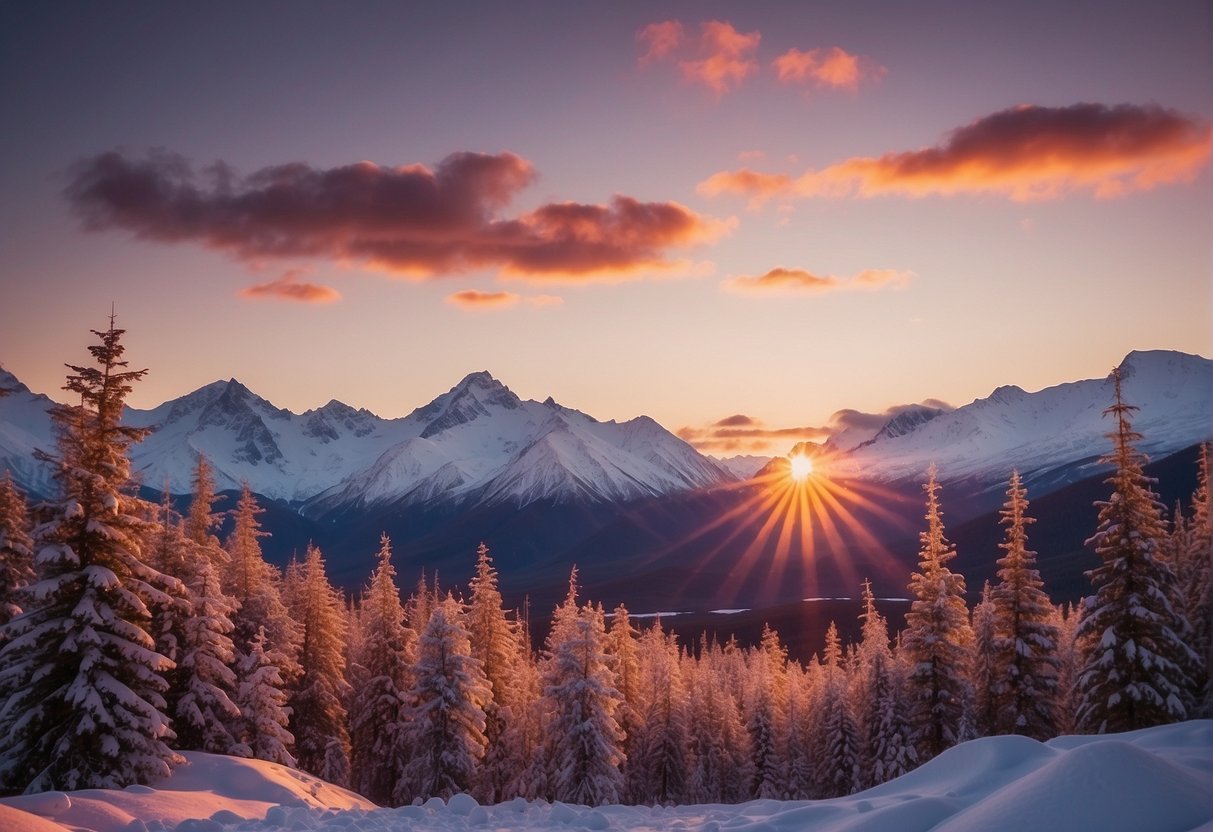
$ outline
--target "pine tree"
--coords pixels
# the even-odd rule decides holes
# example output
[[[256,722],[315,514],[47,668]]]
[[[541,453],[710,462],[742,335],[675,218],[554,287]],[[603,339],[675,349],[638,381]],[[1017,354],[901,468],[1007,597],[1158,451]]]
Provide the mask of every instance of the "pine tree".
[[[232,699],[238,682],[233,669],[235,655],[230,634],[234,628],[230,618],[236,606],[220,586],[220,570],[227,567],[229,557],[209,530],[218,523],[210,511],[215,499],[209,466],[204,457],[199,456],[194,479],[194,492],[190,514],[183,527],[167,545],[178,549],[172,573],[186,586],[185,616],[178,624],[180,641],[175,659],[177,667],[167,675],[171,687],[167,697],[177,736],[176,748],[225,754],[232,753],[238,741],[240,714]]]
[[[482,669],[491,691],[491,696],[485,704],[485,734],[487,747],[474,792],[477,799],[485,803],[496,803],[504,799],[504,790],[519,763],[503,744],[502,739],[508,721],[519,704],[516,694],[515,667],[518,657],[517,639],[514,626],[506,615],[498,585],[497,572],[493,566],[488,547],[482,542],[477,549],[476,571],[469,584],[468,626],[472,656],[480,661]]]
[[[1108,434],[1114,450],[1101,461],[1116,466],[1106,483],[1113,487],[1109,500],[1099,502],[1099,527],[1087,543],[1098,555],[1102,564],[1087,573],[1095,594],[1086,600],[1076,636],[1082,648],[1082,668],[1077,680],[1076,728],[1089,733],[1120,732],[1185,719],[1189,710],[1184,703],[1193,686],[1189,671],[1199,660],[1182,639],[1184,621],[1172,604],[1174,575],[1159,551],[1164,534],[1162,509],[1142,469],[1146,458],[1134,446],[1142,437],[1131,428],[1131,413],[1137,409],[1123,401],[1119,369],[1113,371],[1114,404],[1103,412],[1116,420],[1116,429]]]
[[[543,711],[545,718],[545,750],[551,799],[572,803],[597,805],[620,802],[624,790],[622,742],[624,738],[616,718],[621,699],[605,648],[605,622],[601,609],[577,606],[576,568],[573,569],[568,596],[556,612],[549,635],[543,669]]]
[[[919,571],[913,574],[909,587],[914,595],[902,641],[903,648],[911,666],[906,688],[912,700],[912,722],[915,732],[918,757],[925,762],[961,740],[971,704],[970,659],[973,637],[964,598],[965,588],[963,576],[949,570],[947,563],[955,557],[955,551],[945,537],[935,467],[931,466],[924,489],[927,496],[927,531],[920,533],[921,545]]]
[[[234,648],[239,655],[247,656],[252,642],[260,630],[264,629],[264,653],[278,668],[288,684],[299,674],[298,656],[302,634],[283,601],[281,593],[281,576],[276,568],[264,560],[259,540],[269,534],[261,530],[257,516],[263,512],[246,482],[235,511],[233,528],[226,542],[230,562],[223,571],[224,591],[235,601],[237,608],[232,615]]]
[[[621,694],[621,700],[615,717],[624,735],[622,749],[625,759],[623,767],[627,796],[634,801],[640,800],[633,792],[632,785],[640,781],[632,772],[635,741],[640,733],[640,727],[647,704],[642,695],[638,654],[638,632],[632,624],[626,606],[621,602],[613,612],[605,649],[611,660],[611,665],[616,675],[616,685]]]
[[[14,485],[8,471],[0,481],[0,628],[21,614],[24,601],[21,597],[22,590],[34,579],[32,541],[29,534],[30,524],[24,495]],[[4,638],[0,629],[0,644]]]
[[[454,794],[469,791],[475,781],[477,765],[486,748],[484,707],[492,696],[479,659],[473,658],[468,631],[458,602],[450,595],[433,607],[420,641],[415,683],[409,698],[413,702],[409,742],[413,753],[402,782],[408,792],[397,795],[401,802],[410,797],[450,797]]]
[[[416,660],[416,645],[413,633],[404,624],[404,611],[395,581],[396,572],[391,562],[390,539],[384,534],[381,538],[378,560],[359,612],[361,640],[355,657],[363,680],[355,686],[350,700],[351,768],[354,774],[352,788],[381,805],[392,804],[396,785],[401,779],[408,756],[407,718],[408,694],[413,682],[412,666]]]
[[[785,778],[786,761],[784,751],[786,745],[774,678],[774,671],[768,653],[760,649],[751,654],[749,687],[746,699],[746,717],[745,726],[749,741],[751,782],[748,797],[766,799],[782,799],[786,787]]]
[[[225,546],[230,561],[222,573],[223,589],[236,606],[230,616],[233,627],[231,634],[235,659],[237,702],[242,714],[238,736],[255,758],[279,762],[289,758],[294,766],[293,735],[288,731],[279,733],[275,725],[282,714],[291,710],[275,703],[287,701],[286,690],[301,672],[298,661],[301,633],[281,597],[281,576],[277,569],[264,560],[259,540],[268,533],[261,531],[257,517],[262,511],[246,482],[234,513],[234,524]],[[254,695],[267,716],[249,715],[243,703]],[[277,684],[278,692],[269,690]]]
[[[162,674],[173,664],[154,650],[148,604],[162,600],[174,581],[146,565],[140,558],[139,537],[146,532],[140,502],[126,494],[130,468],[128,448],[147,432],[120,424],[124,400],[146,371],[126,370],[121,335],[111,321],[109,330],[95,333],[101,342],[89,348],[97,367],[70,366],[65,389],[80,396],[80,405],[56,407],[51,413],[58,433],[58,456],[42,455],[55,469],[59,499],[41,506],[33,536],[38,580],[27,589],[28,611],[5,628],[8,640],[0,652],[0,688],[10,692],[0,711],[0,778],[5,786],[34,792],[47,789],[116,788],[163,778],[178,759],[167,745],[173,738],[163,698],[167,685]]]
[[[900,675],[897,663],[890,648],[887,622],[876,609],[870,584],[865,580],[863,590],[864,609],[858,673],[859,693],[856,697],[858,703],[860,740],[860,788],[867,788],[882,783],[911,769],[915,765],[908,722],[900,693]]]
[[[1075,682],[1079,673],[1081,658],[1075,636],[1080,616],[1079,609],[1075,604],[1055,606],[1052,619],[1058,633],[1058,647],[1057,654],[1058,662],[1057,733],[1061,735],[1074,733],[1074,713],[1076,705],[1074,694]]]
[[[1192,495],[1192,520],[1185,524],[1177,505],[1176,513],[1175,568],[1181,592],[1184,615],[1190,625],[1189,642],[1200,662],[1194,680],[1198,716],[1213,716],[1213,493],[1210,489],[1210,474],[1213,467],[1213,444],[1205,441],[1200,448],[1197,490]]]
[[[641,638],[639,680],[646,706],[637,726],[637,737],[631,748],[634,756],[628,758],[629,791],[637,802],[663,805],[684,802],[687,789],[689,729],[688,699],[679,661],[679,653],[675,638],[664,634],[657,620],[651,629]]]
[[[233,753],[294,767],[297,762],[289,750],[294,744],[294,737],[289,730],[290,709],[287,704],[287,696],[279,668],[266,652],[264,630],[260,628],[249,646],[248,653],[238,658],[237,673],[240,680],[235,699],[241,716],[240,744],[234,748]]]
[[[989,689],[993,718],[990,728],[996,734],[1021,734],[1043,741],[1056,735],[1059,661],[1057,655],[1058,631],[1052,620],[1053,609],[1035,564],[1036,553],[1027,548],[1026,526],[1036,521],[1026,514],[1028,503],[1018,472],[1013,471],[1001,520],[1005,528],[1005,541],[999,544],[1006,554],[998,561],[1000,582],[990,593],[994,616],[995,636],[992,644],[993,670]]]
[[[996,612],[990,584],[987,580],[983,585],[980,602],[974,607],[972,614],[972,627],[974,635],[974,647],[972,659],[972,682],[974,694],[974,727],[978,736],[988,736],[995,733],[995,725],[998,719],[996,689],[1000,683],[998,676],[1000,669],[995,645],[998,638]]]
[[[328,583],[322,552],[313,545],[309,545],[303,562],[295,565],[294,575],[288,574],[286,601],[292,617],[300,624],[302,635],[299,657],[300,674],[290,691],[289,703],[292,711],[290,729],[296,740],[295,753],[300,768],[338,785],[344,785],[348,772],[349,738],[346,726],[347,714],[343,703],[347,693],[344,648],[346,633],[344,605],[339,592]]]
[[[824,656],[825,682],[821,704],[820,755],[817,764],[819,793],[824,797],[845,796],[857,791],[860,785],[859,735],[847,695],[845,674],[841,664],[841,644],[835,623],[831,621],[826,634],[826,646]]]

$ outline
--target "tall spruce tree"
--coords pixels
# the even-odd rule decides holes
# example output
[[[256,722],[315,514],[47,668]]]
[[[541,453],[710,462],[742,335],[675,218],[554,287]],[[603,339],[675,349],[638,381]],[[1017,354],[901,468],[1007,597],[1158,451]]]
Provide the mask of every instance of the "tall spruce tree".
[[[264,630],[260,629],[254,637],[246,654],[238,657],[236,670],[239,682],[234,701],[237,705],[241,715],[239,744],[233,750],[234,754],[268,761],[294,767],[297,763],[290,751],[294,744],[294,737],[289,730],[290,709],[287,704],[287,695],[279,667],[266,653]]]
[[[70,366],[65,389],[81,398],[78,405],[56,407],[52,413],[58,436],[58,455],[40,455],[53,466],[59,497],[41,506],[33,536],[38,580],[27,589],[27,613],[6,625],[7,642],[0,652],[0,688],[10,693],[0,709],[0,779],[6,787],[34,792],[48,789],[109,788],[152,782],[168,774],[177,757],[167,745],[173,738],[163,696],[168,686],[163,676],[173,663],[154,650],[148,604],[160,601],[174,581],[141,561],[139,540],[145,529],[140,502],[127,493],[130,470],[128,448],[147,432],[120,424],[125,398],[146,371],[126,369],[120,331],[111,320],[108,331],[94,331],[101,342],[89,348],[97,366]]]
[[[965,585],[963,576],[950,571],[947,565],[957,554],[945,537],[936,470],[932,464],[924,490],[927,496],[927,530],[920,534],[921,545],[919,571],[913,574],[909,587],[914,595],[902,641],[902,647],[910,664],[907,689],[910,696],[918,757],[925,762],[963,739],[971,705],[970,665],[973,636],[964,599]]]
[[[345,785],[349,771],[349,740],[345,702],[348,690],[345,678],[346,662],[344,651],[346,636],[345,610],[341,595],[328,581],[323,556],[318,547],[309,544],[303,561],[288,573],[286,602],[291,614],[302,630],[299,658],[300,674],[290,689],[291,729],[296,741],[295,754],[300,768],[338,785]]]
[[[362,638],[353,660],[359,665],[362,682],[354,687],[350,701],[351,769],[354,775],[352,787],[381,806],[393,803],[396,784],[401,780],[408,755],[407,719],[408,693],[413,683],[413,665],[416,659],[416,642],[413,633],[405,626],[404,613],[395,579],[396,572],[391,562],[390,539],[384,533],[377,557],[377,564],[363,598],[359,616]]]
[[[439,797],[446,799],[457,793],[470,791],[475,780],[477,766],[486,748],[484,707],[491,698],[491,690],[483,672],[480,660],[473,658],[469,636],[460,604],[450,594],[432,608],[424,631],[420,636],[414,686],[410,694],[412,705],[409,741],[412,756],[406,768],[399,799]]]
[[[1159,549],[1164,535],[1163,510],[1142,468],[1147,458],[1134,446],[1143,437],[1132,428],[1131,415],[1137,408],[1123,401],[1119,368],[1113,371],[1114,403],[1103,412],[1115,420],[1115,429],[1108,434],[1114,449],[1101,461],[1114,465],[1114,472],[1105,482],[1113,488],[1108,500],[1099,502],[1099,526],[1087,543],[1100,558],[1100,565],[1087,573],[1095,594],[1086,599],[1076,635],[1082,651],[1082,668],[1077,679],[1076,728],[1087,733],[1121,732],[1186,719],[1192,686],[1191,670],[1199,660],[1183,639],[1184,622],[1173,604],[1175,576]]]
[[[550,798],[566,802],[594,805],[620,802],[624,792],[622,732],[615,717],[621,700],[605,648],[605,620],[601,610],[577,604],[576,568],[570,576],[569,593],[556,612],[549,635],[543,669],[543,710],[546,723],[546,758]]]
[[[469,584],[469,598],[467,620],[472,656],[480,661],[482,670],[491,690],[491,696],[484,706],[485,720],[486,753],[479,769],[474,795],[484,803],[496,803],[504,799],[504,790],[519,763],[512,752],[502,741],[508,722],[519,705],[516,687],[516,665],[520,657],[514,623],[507,618],[498,586],[498,578],[487,546],[483,542],[478,546],[475,572]]]
[[[1005,527],[1005,540],[1000,545],[1005,554],[998,562],[1000,583],[991,590],[990,598],[993,605],[995,635],[992,645],[992,674],[989,688],[993,719],[990,729],[997,734],[1021,734],[1043,741],[1056,735],[1058,716],[1058,631],[1053,619],[1054,610],[1035,565],[1036,553],[1027,548],[1026,526],[1036,521],[1027,515],[1028,501],[1018,471],[1013,471],[1007,491],[1007,500],[1001,513],[1001,522]]]
[[[32,541],[30,537],[30,522],[25,497],[14,484],[7,470],[0,482],[0,628],[22,613],[23,602],[21,592],[34,578]],[[0,633],[0,644],[4,637]]]

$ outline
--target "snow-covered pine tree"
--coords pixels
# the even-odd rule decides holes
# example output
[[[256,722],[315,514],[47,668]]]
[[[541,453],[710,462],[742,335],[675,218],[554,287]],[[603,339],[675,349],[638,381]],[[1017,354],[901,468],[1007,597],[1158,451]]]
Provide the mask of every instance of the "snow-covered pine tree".
[[[30,523],[25,498],[13,483],[10,473],[6,471],[0,482],[0,628],[22,613],[23,601],[20,593],[34,578],[32,542],[30,535]],[[5,637],[0,629],[0,644]]]
[[[120,424],[125,398],[146,370],[126,370],[121,335],[111,319],[108,331],[94,331],[101,342],[89,348],[97,366],[70,366],[65,389],[80,397],[80,405],[55,407],[52,413],[58,436],[58,456],[40,455],[55,468],[59,498],[40,506],[33,535],[37,581],[27,588],[27,612],[6,626],[7,642],[0,651],[0,688],[10,693],[0,709],[0,779],[6,787],[36,792],[48,789],[117,788],[161,779],[178,759],[167,744],[174,736],[164,709],[165,673],[173,664],[154,650],[148,604],[163,600],[174,582],[141,561],[139,539],[146,529],[140,502],[126,493],[130,470],[128,448],[147,432]]]
[[[300,768],[338,785],[345,785],[344,778],[348,777],[349,736],[346,725],[347,715],[344,703],[347,692],[344,649],[346,635],[345,612],[341,594],[328,582],[322,553],[317,546],[309,545],[303,562],[296,564],[295,581],[288,578],[285,601],[292,617],[302,629],[299,658],[300,674],[290,689],[289,702],[291,713],[290,729],[296,740],[295,753]]]
[[[974,635],[974,645],[971,668],[974,697],[973,725],[977,736],[988,736],[995,733],[994,727],[997,719],[996,708],[996,698],[993,691],[999,684],[995,644],[997,637],[996,614],[989,581],[985,581],[982,588],[981,599],[974,607],[972,613],[972,627]]]
[[[302,633],[282,600],[282,574],[264,559],[259,540],[269,534],[261,530],[257,516],[264,512],[246,482],[235,510],[233,528],[226,542],[226,549],[231,560],[223,573],[225,591],[239,606],[232,616],[234,628],[232,635],[234,647],[240,654],[247,655],[249,646],[261,628],[265,631],[264,653],[279,667],[284,679],[289,682],[299,673],[298,656]]]
[[[395,579],[396,572],[391,562],[390,539],[384,533],[369,586],[364,593],[359,615],[361,638],[356,657],[362,679],[354,688],[350,701],[351,769],[355,776],[351,787],[382,806],[393,803],[396,785],[402,777],[409,750],[407,733],[407,695],[413,683],[412,667],[416,660],[416,643],[414,635],[404,624],[404,613]]]
[[[246,482],[234,512],[234,524],[225,546],[230,561],[222,573],[224,592],[237,604],[230,616],[233,626],[231,637],[236,658],[237,691],[252,691],[279,684],[283,693],[300,672],[298,661],[301,633],[281,597],[281,573],[264,560],[259,540],[269,534],[261,530],[257,516],[263,512]],[[240,737],[244,745],[252,749],[255,758],[277,760],[282,756],[273,738],[259,741],[262,731],[247,718],[242,718]],[[257,749],[265,747],[275,757],[263,757]],[[256,681],[246,677],[245,673],[257,674]],[[285,750],[289,752],[293,742],[288,742]],[[262,698],[277,698],[265,693]],[[253,643],[257,645],[255,657]]]
[[[508,758],[516,761],[516,766],[503,791],[506,797],[522,797],[531,801],[547,793],[546,769],[543,751],[544,729],[541,705],[541,678],[539,668],[530,646],[530,637],[524,621],[517,634],[515,673],[515,701],[500,744]]]
[[[899,693],[899,669],[890,648],[887,620],[875,609],[875,600],[869,582],[865,580],[863,588],[862,639],[860,645],[856,700],[858,704],[860,740],[860,786],[865,789],[890,779],[890,771],[897,771],[896,777],[913,767],[913,761],[906,759],[906,752],[910,745],[909,727]]]
[[[1213,493],[1210,489],[1210,474],[1213,467],[1213,443],[1205,442],[1200,447],[1197,487],[1192,496],[1192,516],[1176,545],[1176,573],[1182,593],[1185,616],[1190,625],[1189,640],[1201,663],[1194,680],[1196,691],[1197,715],[1206,717],[1213,716]],[[1177,506],[1177,517],[1181,516]]]
[[[491,690],[483,672],[480,660],[473,658],[469,636],[460,604],[450,594],[432,608],[424,631],[420,636],[414,686],[409,695],[412,706],[409,740],[411,754],[397,799],[402,803],[413,798],[441,797],[446,799],[457,793],[469,791],[475,781],[477,766],[486,748],[484,707],[491,698]]]
[[[890,668],[890,683],[883,691],[878,700],[879,726],[876,730],[876,744],[873,751],[873,782],[879,784],[894,779],[916,767],[919,763],[908,712],[908,704],[904,695],[907,670],[901,660],[895,656]]]
[[[927,531],[920,533],[921,545],[919,571],[913,574],[909,587],[914,595],[902,640],[902,647],[911,666],[906,688],[912,703],[912,722],[919,759],[925,762],[963,739],[963,729],[971,707],[970,662],[973,639],[964,598],[965,586],[963,575],[949,571],[947,564],[956,554],[944,533],[936,469],[932,464],[924,490],[927,496]]]
[[[1108,434],[1114,448],[1102,461],[1116,467],[1106,483],[1113,487],[1109,500],[1099,502],[1099,526],[1087,543],[1099,557],[1102,564],[1087,573],[1095,594],[1086,599],[1076,635],[1082,651],[1082,668],[1077,679],[1076,728],[1087,733],[1121,732],[1186,719],[1193,682],[1191,672],[1199,660],[1182,638],[1186,624],[1172,603],[1175,576],[1159,551],[1164,533],[1163,510],[1142,469],[1146,459],[1134,444],[1143,437],[1131,428],[1131,415],[1137,408],[1123,401],[1119,369],[1113,371],[1114,403],[1103,413],[1116,419],[1116,428]]]
[[[822,797],[835,797],[848,795],[858,790],[860,783],[859,734],[848,700],[845,672],[841,664],[841,644],[835,623],[831,621],[827,630],[824,657],[825,682],[820,706],[821,714],[819,756],[816,767],[819,791]]]
[[[1058,632],[1053,620],[1053,609],[1036,566],[1036,553],[1027,548],[1026,526],[1036,520],[1027,515],[1028,501],[1018,471],[1013,471],[1007,492],[1007,500],[1001,513],[1001,522],[1005,527],[1005,541],[998,545],[1006,552],[998,562],[1000,583],[993,588],[990,597],[994,610],[995,636],[992,646],[993,668],[989,690],[992,703],[992,732],[998,734],[1019,734],[1043,741],[1056,735],[1059,660],[1057,654]]]
[[[548,638],[542,670],[545,729],[545,749],[550,797],[564,802],[597,805],[619,802],[624,792],[624,779],[621,768],[625,760],[622,750],[623,734],[615,717],[622,698],[615,686],[615,676],[605,649],[605,624],[603,611],[590,606],[577,607],[576,568],[570,575],[569,594],[556,611]]]
[[[177,736],[176,748],[224,754],[233,753],[240,729],[240,713],[232,698],[236,690],[235,655],[230,635],[233,629],[231,618],[236,603],[221,590],[220,573],[230,560],[210,531],[218,523],[211,511],[215,498],[209,466],[204,457],[199,456],[195,473],[193,498],[189,515],[175,543],[181,549],[173,575],[183,582],[187,590],[188,613],[182,621],[177,667],[168,674],[170,686],[168,700]]]
[[[637,727],[637,738],[631,746],[634,757],[629,757],[627,767],[628,791],[636,802],[657,805],[665,805],[685,802],[689,769],[688,751],[689,739],[689,704],[680,664],[678,647],[674,636],[664,634],[658,619],[641,639],[639,646],[639,682],[645,707]]]
[[[294,737],[289,730],[290,709],[287,705],[287,696],[279,668],[266,652],[264,629],[259,629],[248,648],[247,654],[238,657],[237,674],[240,681],[236,692],[235,701],[241,715],[240,743],[233,749],[232,753],[294,767],[297,762],[289,750],[294,744]]]
[[[1080,616],[1079,607],[1073,604],[1055,606],[1052,621],[1058,632],[1057,651],[1058,663],[1057,733],[1061,735],[1074,733],[1074,712],[1075,708],[1074,693],[1075,681],[1080,670],[1081,659],[1075,637]]]
[[[483,542],[478,546],[475,573],[469,583],[469,598],[467,620],[472,656],[480,661],[482,669],[491,691],[491,697],[485,704],[485,734],[487,745],[473,793],[483,803],[497,803],[504,799],[504,790],[517,769],[519,762],[502,742],[507,723],[520,704],[517,697],[515,668],[519,655],[515,624],[507,618],[498,584],[498,577],[487,546]]]
[[[704,645],[698,662],[688,662],[690,682],[690,745],[692,766],[688,781],[688,800],[695,803],[729,803],[742,801],[748,794],[750,776],[746,769],[749,759],[745,727],[721,669],[721,650],[715,645]]]
[[[611,666],[616,675],[616,686],[622,697],[616,715],[616,720],[624,734],[622,749],[626,761],[623,766],[627,797],[637,800],[631,793],[631,784],[637,782],[631,773],[634,746],[647,705],[642,696],[638,655],[638,632],[632,624],[626,606],[621,602],[613,612],[606,642],[606,651],[611,659]]]
[[[786,738],[780,705],[776,698],[775,672],[783,673],[782,667],[775,671],[769,652],[760,648],[748,654],[749,674],[745,706],[746,715],[745,726],[749,740],[750,756],[750,789],[747,798],[782,799],[786,789],[785,775],[786,763]],[[775,632],[764,625],[764,633]]]

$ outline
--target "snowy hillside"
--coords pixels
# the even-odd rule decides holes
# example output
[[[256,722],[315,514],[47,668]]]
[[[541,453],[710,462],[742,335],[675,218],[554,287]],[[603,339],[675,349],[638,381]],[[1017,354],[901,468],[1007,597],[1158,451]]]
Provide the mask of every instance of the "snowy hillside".
[[[1105,378],[1063,384],[1032,393],[1014,386],[999,387],[990,396],[919,422],[886,426],[874,439],[833,460],[832,469],[883,482],[921,478],[933,461],[944,480],[970,480],[1000,486],[1016,467],[1040,492],[1089,475],[1096,469],[1098,458],[1107,452],[1110,422],[1101,415],[1112,400],[1112,382]],[[1131,352],[1121,364],[1125,401],[1139,407],[1133,427],[1145,436],[1139,447],[1151,456],[1159,458],[1213,436],[1213,360],[1170,351]]]
[[[0,470],[8,469],[16,482],[26,488],[46,493],[51,484],[49,468],[34,459],[34,449],[54,450],[55,440],[48,411],[54,404],[47,396],[32,392],[12,374],[0,368],[0,388],[8,391],[7,395],[0,396]]]
[[[619,501],[715,485],[734,479],[727,469],[703,455],[647,417],[638,417],[623,423],[601,421],[553,402],[523,401],[487,373],[477,373],[402,420],[411,436],[384,452],[371,466],[328,490],[306,508],[309,514],[339,507],[372,505],[400,501],[412,503],[444,499],[528,503],[541,499]]]
[[[188,493],[197,454],[205,454],[212,464],[218,489],[236,489],[245,481],[260,495],[299,504],[317,498],[309,510],[403,502],[472,501],[528,503],[537,499],[619,501],[715,485],[735,479],[725,467],[704,456],[645,416],[622,423],[602,422],[553,402],[524,401],[486,372],[470,374],[455,387],[403,418],[389,420],[335,401],[298,415],[278,408],[235,380],[216,382],[150,410],[128,410],[127,423],[155,429],[151,435],[132,449],[133,470],[144,484],[160,490],[166,482],[174,493]],[[0,400],[0,464],[12,469],[18,482],[37,491],[46,488],[48,472],[31,458],[34,447],[53,447],[46,397],[32,394],[14,378],[8,377],[15,394]]]
[[[608,806],[593,808],[519,800],[484,808],[465,795],[397,809],[377,809],[351,793],[272,764],[196,754],[161,787],[48,794],[0,800],[0,828],[14,832],[61,832],[68,829],[114,832],[130,829],[258,832],[280,828],[341,832],[468,832],[475,829],[521,832],[555,829],[714,832],[726,829],[736,832],[962,832],[1018,832],[1055,829],[1112,832],[1179,832],[1213,827],[1213,722],[1205,719],[1117,735],[1062,737],[1043,744],[1016,735],[984,738],[959,745],[907,775],[857,795],[822,801],[752,801],[744,804],[655,807]]]

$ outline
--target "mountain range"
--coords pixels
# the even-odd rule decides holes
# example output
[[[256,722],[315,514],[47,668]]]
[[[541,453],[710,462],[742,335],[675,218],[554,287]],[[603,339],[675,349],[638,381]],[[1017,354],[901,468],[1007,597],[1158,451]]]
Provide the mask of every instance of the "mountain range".
[[[1056,582],[1077,587],[1086,564],[1081,544],[1093,520],[1064,495],[1097,493],[1110,424],[1102,415],[1113,395],[1109,379],[1080,380],[1031,393],[1009,385],[962,407],[906,406],[873,432],[846,431],[814,449],[823,475],[871,498],[848,513],[862,535],[823,510],[820,517],[774,520],[758,510],[763,486],[747,478],[767,460],[753,457],[721,461],[702,454],[648,417],[605,422],[552,401],[523,400],[486,372],[477,372],[403,418],[386,419],[335,401],[299,415],[276,407],[235,380],[216,382],[152,409],[127,411],[127,423],[154,429],[132,452],[133,468],[145,488],[187,495],[198,453],[209,457],[220,490],[234,491],[245,481],[267,504],[267,555],[281,564],[311,539],[324,547],[336,580],[351,588],[361,584],[369,570],[380,531],[391,534],[399,559],[458,580],[468,572],[479,540],[492,546],[507,589],[510,584],[541,602],[558,595],[573,562],[597,597],[670,608],[669,604],[754,606],[813,596],[852,595],[857,574],[871,577],[878,593],[901,595],[914,555],[922,510],[919,486],[931,462],[939,468],[948,516],[986,549],[985,515],[999,506],[1011,468],[1021,470],[1035,504],[1060,513],[1043,561],[1057,563]],[[1161,461],[1213,436],[1213,360],[1175,352],[1131,352],[1120,364],[1125,400],[1139,407],[1135,421],[1144,451]],[[53,448],[49,400],[0,369],[0,386],[12,391],[0,400],[0,462],[28,492],[50,493],[49,471],[33,457],[34,448]],[[992,563],[998,549],[964,558],[977,572]]]

